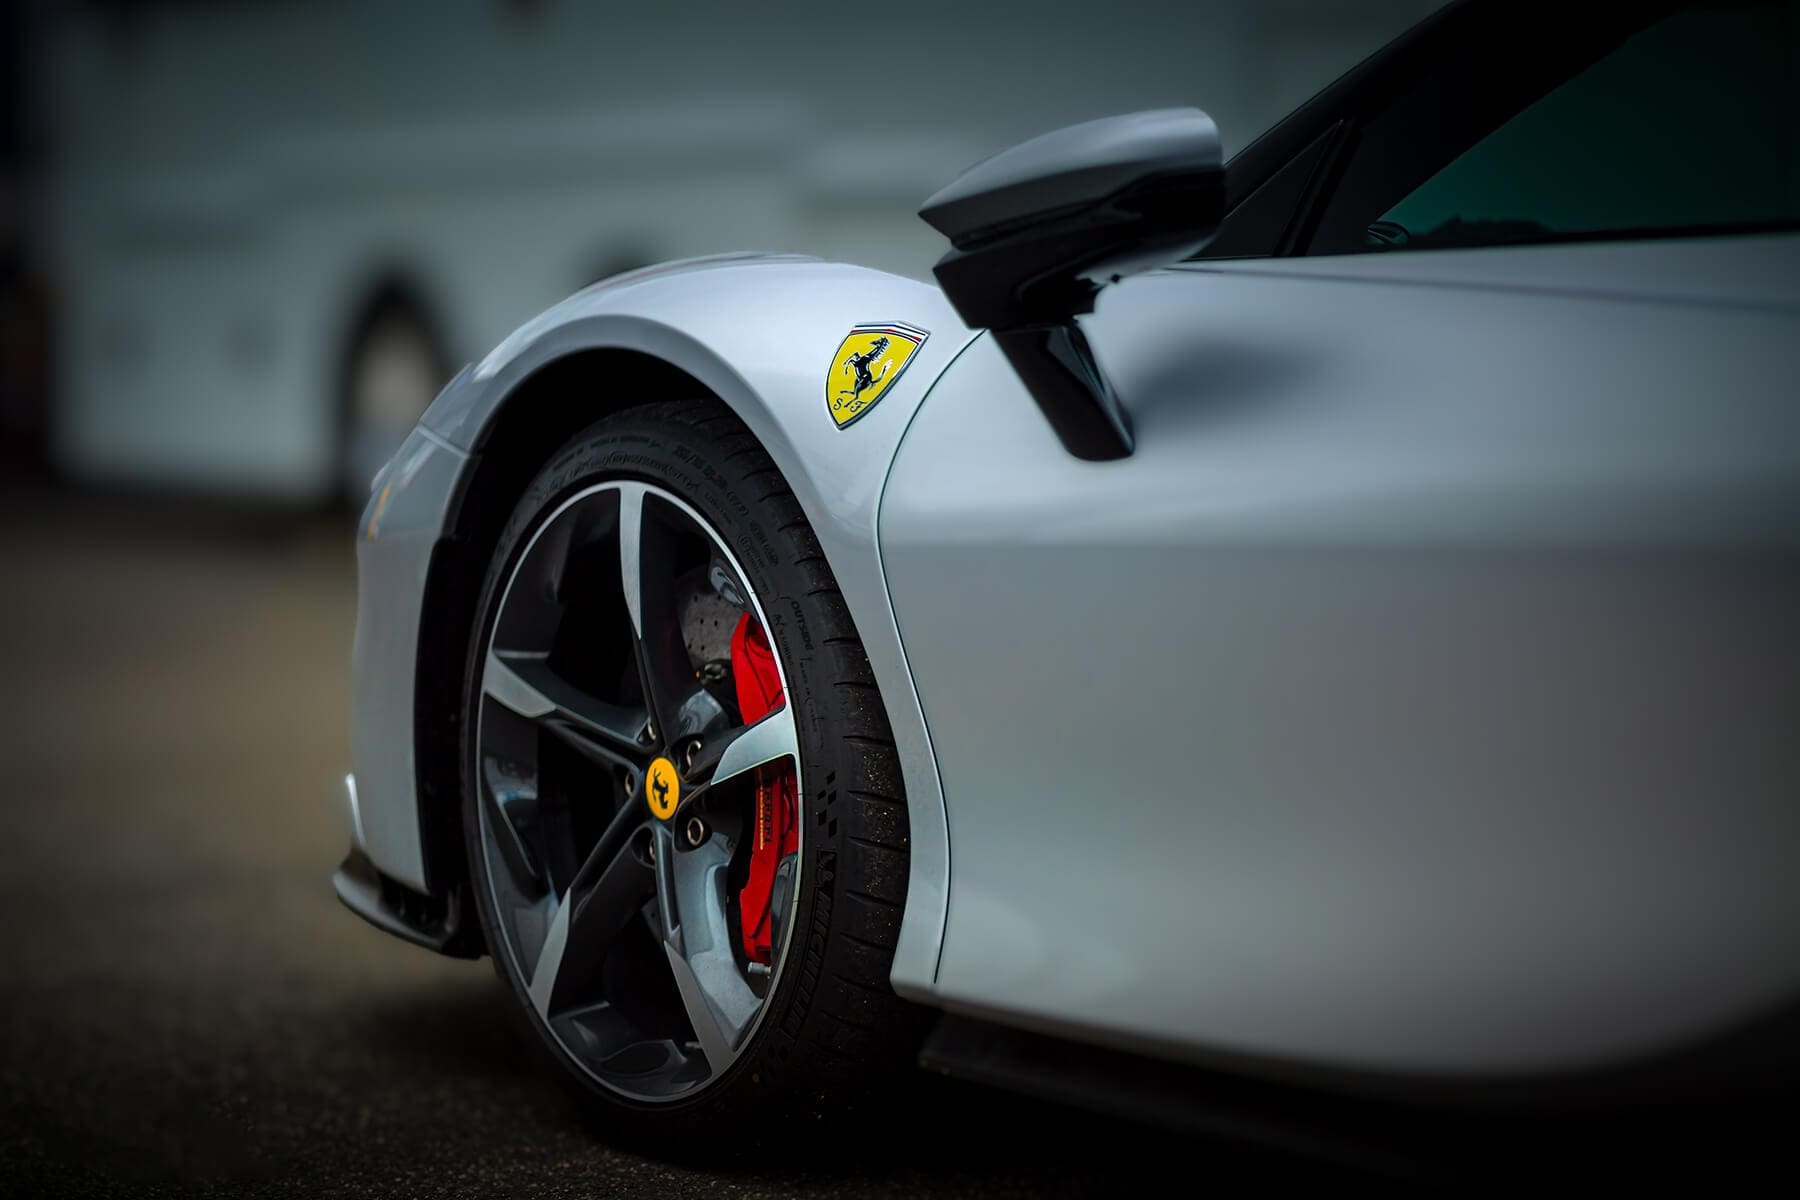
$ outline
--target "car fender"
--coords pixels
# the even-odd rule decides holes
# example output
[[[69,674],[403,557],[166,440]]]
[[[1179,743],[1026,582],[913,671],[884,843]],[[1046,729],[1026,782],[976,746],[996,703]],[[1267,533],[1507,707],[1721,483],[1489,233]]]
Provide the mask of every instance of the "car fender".
[[[430,433],[471,456],[480,450],[496,415],[510,402],[546,402],[521,385],[544,367],[571,354],[604,349],[631,350],[655,357],[692,376],[731,408],[762,444],[785,477],[818,537],[867,651],[888,714],[900,758],[909,813],[911,856],[909,887],[892,979],[902,995],[923,996],[934,982],[944,923],[949,867],[946,814],[927,729],[890,604],[876,535],[881,493],[901,438],[929,388],[976,334],[963,325],[935,286],[872,270],[796,256],[743,255],[672,263],[628,273],[587,288],[526,323],[444,391],[421,422]],[[892,385],[852,424],[839,429],[827,407],[827,380],[836,351],[854,325],[900,321],[928,333]]]

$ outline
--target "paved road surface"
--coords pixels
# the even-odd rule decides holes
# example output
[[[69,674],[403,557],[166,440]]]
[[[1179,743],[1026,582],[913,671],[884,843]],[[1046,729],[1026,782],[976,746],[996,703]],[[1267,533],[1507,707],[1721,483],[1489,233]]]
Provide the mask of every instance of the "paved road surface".
[[[533,1068],[505,1024],[490,964],[446,961],[380,936],[338,906],[327,879],[344,848],[326,797],[347,760],[347,658],[354,603],[348,540],[324,524],[296,528],[163,507],[0,497],[0,898],[6,917],[6,966],[0,970],[0,1180],[6,1193],[449,1194],[812,1196],[1161,1194],[1158,1177],[1291,1179],[1298,1167],[1240,1149],[1177,1139],[980,1089],[922,1080],[919,1110],[894,1137],[819,1160],[798,1130],[789,1154],[721,1172],[698,1172],[646,1160],[605,1145]]]

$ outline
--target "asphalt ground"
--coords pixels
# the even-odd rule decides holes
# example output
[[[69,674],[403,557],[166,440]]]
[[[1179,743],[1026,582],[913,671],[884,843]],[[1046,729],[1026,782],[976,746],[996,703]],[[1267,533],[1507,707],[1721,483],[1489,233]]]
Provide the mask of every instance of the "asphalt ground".
[[[0,971],[0,1194],[799,1196],[1099,1196],[1185,1193],[1197,1178],[1274,1182],[1316,1178],[1313,1166],[1233,1143],[1182,1137],[921,1074],[887,1116],[849,1131],[795,1128],[746,1161],[703,1169],[646,1159],[611,1144],[529,1060],[507,1021],[490,963],[445,960],[371,930],[337,903],[328,876],[346,849],[329,796],[348,759],[348,657],[354,610],[352,549],[343,521],[243,516],[228,506],[0,495],[0,779],[0,909],[5,915],[5,959]]]

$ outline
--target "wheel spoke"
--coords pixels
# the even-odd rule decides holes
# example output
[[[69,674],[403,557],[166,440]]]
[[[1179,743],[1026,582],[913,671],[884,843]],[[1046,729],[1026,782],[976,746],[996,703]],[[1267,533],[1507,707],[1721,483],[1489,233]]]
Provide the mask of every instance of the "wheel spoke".
[[[670,823],[679,829],[684,814],[693,808],[709,806],[713,800],[713,790],[762,766],[790,758],[798,759],[796,731],[790,711],[785,705],[755,722],[706,741],[685,774],[689,784]]]
[[[713,1011],[709,998],[690,964],[666,942],[664,946],[684,1006],[698,1042],[712,1074],[716,1075],[727,1067],[735,1056],[735,1048]]]
[[[676,536],[655,501],[647,499],[643,485],[626,483],[619,487],[619,523],[621,585],[635,636],[636,659],[646,702],[653,716],[658,740],[669,743],[697,730],[706,713],[690,702],[700,690],[681,635],[679,611],[674,587]]]
[[[753,723],[732,731],[706,744],[690,769],[690,775],[711,785],[722,784],[766,764],[797,756],[797,736],[791,709],[784,704]]]
[[[482,783],[495,843],[520,889],[528,895],[541,895],[546,887],[537,846],[537,812],[538,796],[535,778],[515,765],[484,754],[482,761]]]
[[[482,682],[486,695],[519,715],[542,723],[545,728],[587,756],[598,761],[641,768],[651,755],[651,749],[637,739],[646,722],[643,712],[614,705],[590,695],[555,674],[542,654],[489,652]]]
[[[630,843],[645,824],[640,809],[628,801],[601,835],[564,895],[552,920],[528,986],[533,1003],[547,1019],[582,999],[609,947],[641,911],[654,889],[652,872],[637,858]]]
[[[664,830],[658,840],[657,894],[664,935],[664,947],[691,1028],[713,1074],[719,1073],[734,1057],[760,1002],[738,969],[732,946],[725,892],[730,853],[716,839],[692,850],[676,851],[674,837]]]

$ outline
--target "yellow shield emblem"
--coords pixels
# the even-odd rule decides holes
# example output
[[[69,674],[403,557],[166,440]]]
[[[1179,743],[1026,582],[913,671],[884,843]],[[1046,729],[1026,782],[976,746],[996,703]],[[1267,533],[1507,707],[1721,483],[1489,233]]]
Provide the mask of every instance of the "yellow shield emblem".
[[[838,428],[845,428],[870,410],[896,382],[928,335],[927,331],[901,323],[890,323],[857,325],[846,336],[834,356],[826,383],[826,398],[829,411]]]

